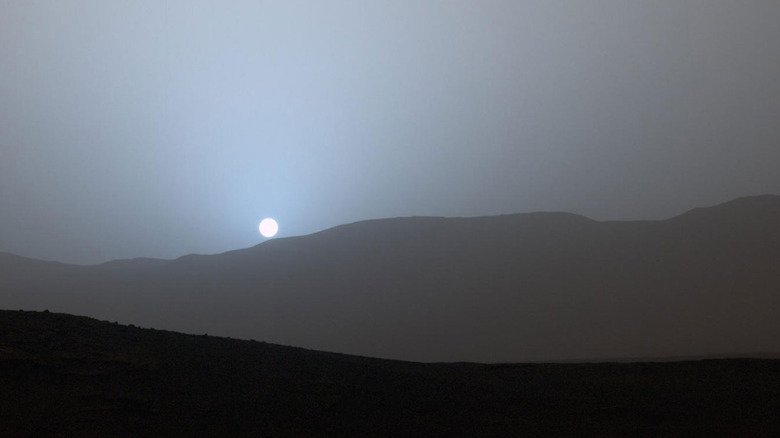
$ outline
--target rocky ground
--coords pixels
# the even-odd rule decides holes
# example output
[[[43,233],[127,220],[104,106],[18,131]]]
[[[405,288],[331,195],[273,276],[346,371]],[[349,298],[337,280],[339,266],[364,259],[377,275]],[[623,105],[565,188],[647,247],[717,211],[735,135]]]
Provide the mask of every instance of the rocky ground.
[[[319,352],[250,341],[191,335],[120,325],[88,318],[44,312],[0,311],[0,437],[173,437],[196,436],[348,437],[601,436],[780,436],[780,360],[733,359],[651,363],[551,364],[427,364],[382,360]]]

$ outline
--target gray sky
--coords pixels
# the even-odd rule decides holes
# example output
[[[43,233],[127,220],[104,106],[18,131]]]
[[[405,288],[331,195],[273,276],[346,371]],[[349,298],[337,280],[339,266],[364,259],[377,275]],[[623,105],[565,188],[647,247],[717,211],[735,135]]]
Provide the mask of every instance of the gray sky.
[[[759,193],[780,193],[780,13],[777,0],[568,0],[206,1],[0,0],[0,251],[83,264],[135,256],[172,257],[194,252],[210,253],[250,246],[262,241],[256,226],[265,215],[279,220],[281,236],[309,233],[342,223],[372,218],[414,215],[466,216],[559,209],[602,219],[665,218],[695,207]]]

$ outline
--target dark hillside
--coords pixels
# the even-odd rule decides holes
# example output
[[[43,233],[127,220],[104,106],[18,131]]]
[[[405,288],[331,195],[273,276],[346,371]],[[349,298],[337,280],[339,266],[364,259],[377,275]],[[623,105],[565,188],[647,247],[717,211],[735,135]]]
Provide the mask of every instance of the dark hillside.
[[[190,333],[207,333],[366,356],[421,361],[521,362],[584,359],[619,360],[623,358],[744,355],[756,352],[780,353],[780,268],[780,196],[758,196],[693,210],[668,220],[603,222],[568,213],[536,213],[466,218],[416,217],[375,220],[344,225],[306,236],[273,239],[253,247],[215,255],[190,255],[172,261],[148,260],[120,261],[97,266],[76,266],[0,256],[0,302],[5,308],[64,312]]]
[[[424,364],[382,360],[318,352],[263,343],[129,327],[82,317],[40,312],[0,311],[0,434],[4,437],[179,437],[183,436],[256,437],[404,437],[655,436],[773,436],[780,431],[780,361],[746,359],[659,363],[547,364],[480,365],[474,364]]]

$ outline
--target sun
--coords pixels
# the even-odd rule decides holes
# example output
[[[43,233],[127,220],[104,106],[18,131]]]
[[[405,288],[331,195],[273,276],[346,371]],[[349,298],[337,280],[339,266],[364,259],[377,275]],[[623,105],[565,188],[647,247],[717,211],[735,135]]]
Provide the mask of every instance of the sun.
[[[259,226],[259,230],[262,235],[267,238],[273,237],[277,234],[278,230],[278,224],[274,219],[270,218],[265,218],[260,222]]]

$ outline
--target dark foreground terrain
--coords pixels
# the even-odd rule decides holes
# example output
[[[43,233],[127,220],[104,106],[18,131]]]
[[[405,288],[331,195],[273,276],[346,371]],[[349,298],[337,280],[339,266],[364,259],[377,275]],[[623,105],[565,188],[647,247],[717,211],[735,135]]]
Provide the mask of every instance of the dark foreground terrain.
[[[138,436],[160,437],[211,436],[329,437],[478,436],[780,436],[780,361],[742,359],[655,363],[542,364],[483,365],[462,363],[448,364],[424,364],[372,359],[319,352],[263,343],[136,328],[81,317],[43,312],[0,311],[0,437],[43,436],[47,437]]]

